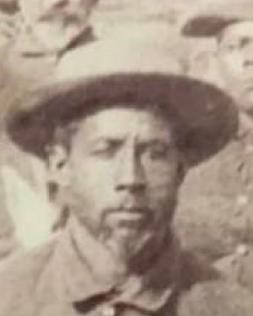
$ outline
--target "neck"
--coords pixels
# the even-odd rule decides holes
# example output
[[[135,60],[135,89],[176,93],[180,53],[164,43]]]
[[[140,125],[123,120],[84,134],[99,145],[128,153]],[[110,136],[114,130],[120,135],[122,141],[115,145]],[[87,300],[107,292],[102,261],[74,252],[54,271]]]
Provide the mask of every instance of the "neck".
[[[109,252],[110,252],[114,262],[114,266],[118,268],[115,269],[116,273],[114,277],[120,282],[132,276],[139,276],[144,275],[149,268],[153,265],[160,256],[163,248],[169,249],[172,242],[172,234],[170,229],[166,229],[163,233],[156,236],[147,242],[139,249],[134,253],[130,254],[130,251],[125,250],[120,252],[113,251],[108,247]]]
[[[109,246],[95,238],[77,218],[71,218],[72,234],[74,240],[78,251],[85,261],[92,263],[92,268],[96,273],[97,275],[101,275],[101,278],[106,280],[111,283],[121,284],[132,276],[140,276],[146,273],[150,266],[152,266],[160,256],[162,248],[169,248],[172,241],[172,235],[170,229],[164,229],[164,233],[153,239],[148,241],[137,251],[133,255],[129,255],[126,251],[122,252],[114,250]],[[103,266],[101,268],[101,262],[103,262]]]

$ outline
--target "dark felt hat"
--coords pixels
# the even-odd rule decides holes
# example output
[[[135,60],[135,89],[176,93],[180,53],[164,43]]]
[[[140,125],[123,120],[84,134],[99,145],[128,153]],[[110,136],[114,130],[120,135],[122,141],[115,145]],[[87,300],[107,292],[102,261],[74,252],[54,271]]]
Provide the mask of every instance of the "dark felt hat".
[[[232,100],[221,91],[208,84],[181,76],[158,74],[153,73],[147,74],[132,73],[98,77],[69,82],[65,84],[58,85],[36,92],[33,97],[29,96],[26,110],[18,111],[11,115],[8,122],[8,130],[11,138],[25,150],[33,153],[41,157],[45,156],[47,145],[52,143],[56,129],[67,125],[71,122],[100,109],[122,104],[128,106],[146,107],[159,106],[164,113],[174,124],[177,131],[177,140],[179,149],[186,154],[191,164],[196,164],[212,155],[224,146],[235,133],[237,128],[237,114],[235,109],[232,105]]]
[[[186,36],[197,37],[213,37],[218,35],[224,28],[233,23],[253,20],[253,2],[250,0],[228,0],[224,1],[217,1],[199,9],[189,16],[186,20],[182,28],[182,34]]]
[[[173,124],[176,130],[178,148],[187,155],[190,165],[194,165],[209,157],[223,147],[233,136],[237,129],[237,112],[230,97],[216,87],[206,83],[186,77],[181,73],[164,45],[159,45],[150,40],[142,41],[137,40],[133,46],[129,41],[121,45],[118,40],[113,43],[99,43],[85,49],[80,49],[65,60],[58,71],[59,78],[47,86],[26,95],[22,102],[23,106],[19,102],[18,109],[13,110],[8,120],[8,131],[11,138],[25,150],[42,157],[46,156],[46,149],[54,140],[54,134],[58,127],[64,127],[75,120],[82,118],[102,108],[112,107],[118,104],[143,108],[158,107]],[[115,63],[109,63],[109,59],[115,60]],[[104,60],[100,59],[104,56]]]

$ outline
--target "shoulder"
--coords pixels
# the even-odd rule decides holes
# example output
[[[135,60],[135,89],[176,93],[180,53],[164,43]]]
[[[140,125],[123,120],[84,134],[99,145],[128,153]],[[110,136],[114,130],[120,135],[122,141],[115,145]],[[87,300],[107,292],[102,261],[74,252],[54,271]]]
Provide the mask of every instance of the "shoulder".
[[[19,254],[5,262],[0,267],[0,290],[1,294],[0,311],[0,315],[23,315],[21,309],[25,309],[24,316],[28,311],[32,305],[31,303],[41,274],[44,270],[49,262],[54,249],[55,241],[47,244],[40,248],[34,250],[28,253]]]
[[[190,251],[184,250],[181,253],[180,279],[180,289],[188,289],[192,287],[192,285],[203,282],[219,280],[222,274],[217,270],[215,266],[213,266],[203,257],[199,255],[194,254]]]
[[[207,282],[195,285],[188,291],[182,295],[178,305],[178,316],[214,316],[251,316],[253,308],[252,294],[246,289],[241,287],[235,283],[221,280],[219,281]]]

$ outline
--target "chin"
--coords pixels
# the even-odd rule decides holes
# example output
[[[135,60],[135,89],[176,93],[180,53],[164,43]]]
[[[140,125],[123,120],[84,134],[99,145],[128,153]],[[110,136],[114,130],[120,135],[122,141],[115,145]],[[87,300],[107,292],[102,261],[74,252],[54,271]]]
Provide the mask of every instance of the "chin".
[[[151,240],[153,240],[152,236],[148,233],[138,234],[139,233],[133,234],[128,234],[130,235],[119,233],[120,232],[115,232],[104,241],[106,245],[111,251],[115,256],[125,261],[130,261],[141,253],[144,248],[146,248],[147,245],[151,244]]]

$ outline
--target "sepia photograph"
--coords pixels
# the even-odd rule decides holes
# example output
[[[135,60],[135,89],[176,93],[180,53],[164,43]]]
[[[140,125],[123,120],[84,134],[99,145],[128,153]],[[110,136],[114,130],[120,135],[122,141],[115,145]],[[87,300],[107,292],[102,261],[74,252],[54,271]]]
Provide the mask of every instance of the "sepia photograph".
[[[0,316],[253,316],[253,0],[82,0],[0,0],[0,294]]]

